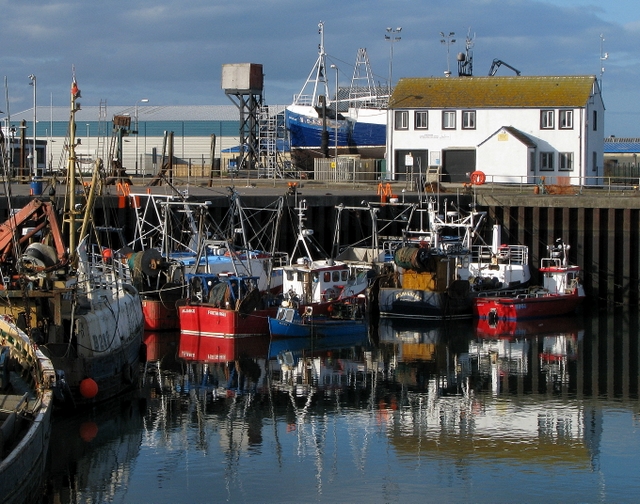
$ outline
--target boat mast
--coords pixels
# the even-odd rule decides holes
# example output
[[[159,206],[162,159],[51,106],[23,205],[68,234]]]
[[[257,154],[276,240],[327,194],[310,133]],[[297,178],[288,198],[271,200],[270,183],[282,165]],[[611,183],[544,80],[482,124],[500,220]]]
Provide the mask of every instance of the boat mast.
[[[66,215],[69,228],[69,251],[70,255],[75,255],[77,246],[76,238],[76,216],[78,212],[76,209],[76,164],[75,141],[75,113],[79,108],[80,104],[76,102],[76,99],[81,97],[80,89],[78,88],[75,76],[75,71],[74,69],[70,97],[70,111],[68,156],[67,177],[69,190],[68,197],[69,205],[67,209]]]
[[[322,21],[318,24],[320,37],[319,52],[317,59],[299,94],[294,96],[294,105],[309,105],[315,107],[317,104],[318,93],[319,93],[318,87],[322,85],[324,89],[324,94],[328,100],[329,94],[328,84],[326,74],[326,55],[324,45],[324,24]],[[306,89],[311,83],[314,87],[311,96],[305,94]]]

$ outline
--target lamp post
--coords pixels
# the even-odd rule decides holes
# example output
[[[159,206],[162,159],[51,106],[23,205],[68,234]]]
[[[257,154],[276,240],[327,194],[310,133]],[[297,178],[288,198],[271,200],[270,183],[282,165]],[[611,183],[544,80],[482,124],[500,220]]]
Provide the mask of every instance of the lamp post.
[[[603,82],[603,75],[605,71],[604,63],[608,58],[608,54],[607,52],[603,52],[603,48],[605,39],[603,34],[600,34],[600,92],[602,92]]]
[[[450,68],[450,56],[449,58],[450,50],[450,45],[457,41],[453,38],[456,34],[453,32],[449,32],[449,34],[445,36],[444,32],[440,32],[441,39],[441,43],[447,45],[447,69],[444,76],[448,77],[451,75]]]
[[[402,27],[392,28],[387,26],[386,30],[385,39],[390,42],[390,52],[389,73],[388,94],[391,95],[392,79],[392,72],[393,50],[393,46],[395,42],[401,40],[401,37],[397,35],[402,31]]]
[[[86,123],[86,128],[87,146],[87,153],[90,158],[91,158],[90,145],[90,124],[88,123]]]
[[[32,157],[32,164],[31,168],[33,177],[37,177],[37,162],[36,139],[36,125],[37,121],[36,104],[37,94],[36,87],[36,77],[33,73],[28,76],[31,81],[30,83],[33,87],[33,134]]]
[[[139,130],[138,125],[139,127],[138,118],[138,103],[148,103],[149,100],[146,98],[142,98],[144,99],[137,100],[135,106],[135,136],[136,134],[135,141],[135,175],[138,176],[138,142]]]
[[[334,105],[335,113],[334,122],[335,128],[334,137],[335,159],[335,168],[337,171],[338,165],[338,88],[338,84],[339,72],[338,68],[334,63],[329,67],[335,70],[336,79],[335,86],[335,96]]]

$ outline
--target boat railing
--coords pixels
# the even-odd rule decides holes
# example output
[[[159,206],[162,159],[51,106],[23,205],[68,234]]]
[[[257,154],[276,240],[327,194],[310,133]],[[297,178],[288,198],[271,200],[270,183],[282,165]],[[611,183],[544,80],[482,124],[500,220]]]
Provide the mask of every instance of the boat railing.
[[[552,258],[543,258],[541,261],[541,268],[560,268],[562,265],[562,260],[559,258],[550,257]]]
[[[528,264],[529,260],[528,255],[528,247],[523,245],[501,245],[495,253],[493,247],[488,245],[477,245],[473,247],[473,256],[477,263],[490,263],[497,262],[503,264]]]
[[[296,94],[298,95],[294,95],[293,103],[297,105],[304,106],[314,106],[313,100],[313,96],[312,95],[302,94]]]
[[[81,279],[87,281],[90,288],[115,289],[120,283],[132,283],[132,275],[126,258],[118,256],[116,252],[109,249],[104,249],[95,244],[90,247],[87,255],[88,265],[82,271],[86,277]]]

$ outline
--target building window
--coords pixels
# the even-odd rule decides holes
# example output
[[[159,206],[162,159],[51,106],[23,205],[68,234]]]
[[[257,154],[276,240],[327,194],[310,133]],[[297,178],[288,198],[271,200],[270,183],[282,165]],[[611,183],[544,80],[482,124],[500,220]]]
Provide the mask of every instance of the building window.
[[[569,171],[573,170],[573,153],[568,152],[559,153],[559,170],[565,171]]]
[[[597,112],[595,109],[593,112],[593,131],[597,131],[598,130],[597,125],[598,117]]]
[[[403,130],[408,129],[408,111],[395,111],[395,119],[394,124],[396,130]]]
[[[476,111],[462,111],[462,129],[476,129]]]
[[[540,171],[554,171],[554,152],[540,152]]]
[[[443,111],[442,116],[442,129],[456,129],[456,111]]]
[[[598,171],[597,160],[598,162],[597,152],[593,151],[595,152],[592,152],[592,171],[596,172]]]
[[[541,114],[540,125],[541,129],[554,129],[554,110],[541,110]]]
[[[559,113],[559,129],[573,129],[573,110],[560,110]]]
[[[414,118],[414,129],[428,129],[428,111],[416,111]]]

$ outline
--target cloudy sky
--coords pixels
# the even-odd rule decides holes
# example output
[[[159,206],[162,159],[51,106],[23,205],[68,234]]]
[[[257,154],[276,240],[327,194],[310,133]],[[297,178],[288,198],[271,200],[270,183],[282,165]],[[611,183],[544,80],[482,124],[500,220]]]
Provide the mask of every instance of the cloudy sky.
[[[605,135],[640,137],[640,10],[632,0],[450,0],[442,3],[431,0],[357,0],[329,1],[307,0],[241,0],[236,2],[213,0],[39,0],[17,1],[0,0],[0,33],[3,41],[0,56],[0,76],[6,77],[11,114],[32,108],[33,92],[28,75],[36,74],[38,106],[67,105],[73,65],[85,105],[98,105],[102,99],[113,105],[133,105],[142,98],[149,98],[149,105],[231,104],[219,84],[223,63],[261,63],[265,74],[264,100],[268,104],[288,104],[301,88],[317,57],[319,21],[325,23],[325,46],[329,62],[338,65],[341,85],[349,86],[358,49],[366,48],[376,81],[387,85],[391,44],[383,38],[387,27],[402,28],[400,40],[393,44],[393,81],[401,77],[441,76],[447,67],[447,45],[441,43],[440,32],[454,32],[456,41],[450,47],[450,67],[456,76],[456,54],[464,50],[464,41],[469,29],[474,36],[474,76],[487,75],[495,57],[529,75],[600,75],[603,66],[603,91],[606,108]],[[496,75],[515,75],[504,65]],[[3,91],[0,109],[6,112],[7,104]]]

